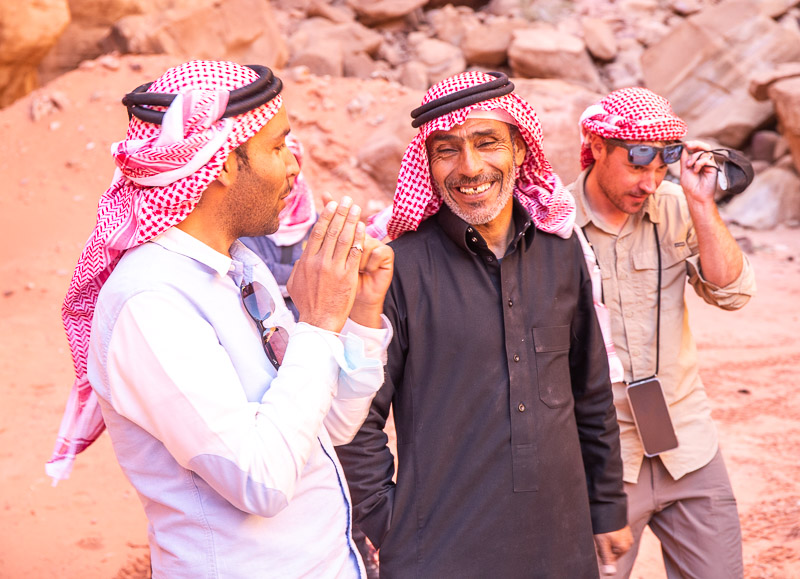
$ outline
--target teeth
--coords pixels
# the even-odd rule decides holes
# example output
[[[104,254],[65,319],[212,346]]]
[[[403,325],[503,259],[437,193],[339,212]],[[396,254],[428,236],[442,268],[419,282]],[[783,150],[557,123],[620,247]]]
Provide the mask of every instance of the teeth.
[[[468,188],[462,187],[458,189],[462,194],[471,195],[481,193],[487,190],[491,187],[491,183],[486,183],[474,188]]]

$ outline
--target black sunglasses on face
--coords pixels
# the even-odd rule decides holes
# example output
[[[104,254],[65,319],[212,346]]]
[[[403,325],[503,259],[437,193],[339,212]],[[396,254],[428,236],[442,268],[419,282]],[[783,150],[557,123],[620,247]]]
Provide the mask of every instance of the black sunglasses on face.
[[[241,294],[244,306],[251,318],[256,322],[262,337],[262,344],[267,357],[276,369],[281,366],[289,339],[288,331],[281,326],[268,324],[269,319],[275,312],[276,306],[267,288],[257,281],[253,281],[241,287]]]
[[[621,140],[610,138],[604,140],[627,150],[628,156],[628,160],[631,164],[639,166],[645,166],[650,164],[660,152],[662,160],[666,164],[670,164],[679,160],[681,156],[684,146],[681,142],[667,145],[663,147],[658,147],[650,145],[636,144],[629,143]]]

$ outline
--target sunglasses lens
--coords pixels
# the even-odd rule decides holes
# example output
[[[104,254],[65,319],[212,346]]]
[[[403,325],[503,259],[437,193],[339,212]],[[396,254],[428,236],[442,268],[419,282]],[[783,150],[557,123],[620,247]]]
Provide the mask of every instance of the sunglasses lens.
[[[242,287],[242,298],[245,306],[250,316],[257,320],[264,320],[275,311],[275,304],[267,289],[263,285],[258,282],[253,282]]]
[[[647,145],[637,145],[629,147],[629,161],[635,165],[648,165],[655,157],[658,151],[657,148]]]
[[[276,369],[280,367],[289,341],[289,335],[287,330],[279,325],[265,328],[263,323],[274,313],[276,308],[275,303],[266,287],[255,281],[241,287],[241,292],[243,303],[248,313],[257,323],[262,333],[262,341],[265,352]]]
[[[735,150],[727,149],[716,149],[711,151],[719,168],[718,175],[718,182],[721,190],[725,191],[730,195],[735,195],[745,190],[750,184],[754,177],[754,173],[751,162],[741,153]]]
[[[676,144],[674,145],[669,145],[664,148],[662,154],[662,158],[665,164],[669,164],[673,163],[679,160],[683,149],[683,144]]]
[[[273,363],[279,366],[282,364],[290,336],[285,328],[279,326],[277,327],[270,328],[264,343],[268,353],[272,359]]]
[[[727,191],[733,195],[740,193],[749,185],[750,181],[745,173],[741,168],[734,164],[727,161],[722,168],[726,177],[728,186]]]

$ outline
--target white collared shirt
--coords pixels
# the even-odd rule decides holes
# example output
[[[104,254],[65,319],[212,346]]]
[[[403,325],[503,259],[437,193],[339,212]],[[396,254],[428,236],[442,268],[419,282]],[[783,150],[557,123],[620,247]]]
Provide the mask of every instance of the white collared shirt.
[[[347,443],[359,428],[382,381],[386,350],[392,332],[387,320],[383,329],[369,329],[348,321],[340,337],[306,324],[295,324],[270,273],[256,255],[237,241],[231,249],[232,260],[178,229],[172,228],[151,242],[127,251],[100,292],[94,319],[88,365],[89,379],[97,394],[118,460],[142,499],[148,518],[154,577],[359,577],[365,572],[352,540],[349,493],[333,445]],[[242,305],[239,286],[254,279],[268,288],[277,306],[276,319],[291,332],[281,370],[276,371],[264,354],[258,329]]]

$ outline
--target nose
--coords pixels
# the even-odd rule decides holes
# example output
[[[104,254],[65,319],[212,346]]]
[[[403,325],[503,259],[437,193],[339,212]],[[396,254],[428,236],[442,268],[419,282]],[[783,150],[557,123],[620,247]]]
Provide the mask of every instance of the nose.
[[[284,161],[286,168],[286,174],[287,178],[294,179],[298,174],[300,169],[299,164],[295,156],[288,147],[284,147]]]
[[[469,145],[464,148],[459,157],[459,170],[462,175],[466,177],[474,177],[480,174],[483,168],[483,163],[479,153],[473,146]]]
[[[649,170],[643,172],[639,183],[639,187],[641,191],[649,195],[655,192],[659,184],[660,180],[658,177],[656,170]]]

